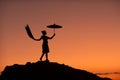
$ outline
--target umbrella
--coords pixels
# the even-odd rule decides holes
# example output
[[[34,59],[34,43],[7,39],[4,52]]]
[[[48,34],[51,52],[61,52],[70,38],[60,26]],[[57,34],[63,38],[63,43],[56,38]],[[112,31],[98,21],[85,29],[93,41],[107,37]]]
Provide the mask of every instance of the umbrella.
[[[62,26],[55,24],[51,24],[53,25],[48,25],[47,28],[53,28],[54,29],[54,33],[55,33],[55,29],[62,28]]]

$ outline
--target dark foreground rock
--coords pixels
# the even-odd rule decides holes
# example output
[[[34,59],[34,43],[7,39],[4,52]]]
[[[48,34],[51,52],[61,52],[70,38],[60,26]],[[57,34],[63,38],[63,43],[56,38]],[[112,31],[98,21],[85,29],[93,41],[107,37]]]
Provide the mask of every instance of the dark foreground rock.
[[[108,78],[102,78],[98,76],[97,75],[84,70],[76,69],[71,67],[67,65],[61,64],[54,62],[47,62],[45,61],[41,62],[39,61],[35,63],[31,63],[29,62],[24,65],[21,65],[15,64],[11,66],[7,66],[2,73],[0,77],[0,80],[112,80]]]

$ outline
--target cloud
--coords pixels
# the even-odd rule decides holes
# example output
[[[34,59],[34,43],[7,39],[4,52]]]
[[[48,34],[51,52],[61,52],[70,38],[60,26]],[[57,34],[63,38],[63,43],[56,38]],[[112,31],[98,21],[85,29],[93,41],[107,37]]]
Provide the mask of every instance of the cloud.
[[[115,74],[120,74],[120,72],[111,72],[109,73],[95,73],[98,75],[104,75]]]

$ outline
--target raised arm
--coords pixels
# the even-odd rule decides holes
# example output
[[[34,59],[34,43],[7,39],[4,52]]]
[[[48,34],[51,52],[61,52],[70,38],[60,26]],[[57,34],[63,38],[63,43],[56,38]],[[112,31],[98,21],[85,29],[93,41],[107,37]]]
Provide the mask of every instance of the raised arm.
[[[39,39],[35,39],[35,38],[32,40],[39,41],[43,38],[41,36]]]
[[[49,39],[51,39],[55,36],[55,32],[52,37],[49,37]]]

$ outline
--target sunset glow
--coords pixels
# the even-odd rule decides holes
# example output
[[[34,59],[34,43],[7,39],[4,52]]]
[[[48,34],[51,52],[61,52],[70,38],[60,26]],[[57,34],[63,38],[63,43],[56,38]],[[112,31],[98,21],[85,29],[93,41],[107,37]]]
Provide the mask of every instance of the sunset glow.
[[[64,27],[61,29],[56,29],[56,36],[51,40],[49,40],[49,45],[50,49],[49,58],[51,62],[56,62],[68,65],[77,68],[86,70],[92,72],[96,73],[97,72],[120,72],[120,17],[120,1],[116,0],[82,0],[65,0],[67,1],[61,0],[29,0],[31,1],[25,0],[1,0],[0,3],[0,32],[1,30],[0,38],[1,36],[0,45],[1,50],[0,55],[0,71],[2,71],[7,65],[20,64],[26,64],[26,62],[34,62],[38,61],[42,52],[42,48],[41,47],[42,41],[35,41],[29,38],[25,30],[25,27],[28,23],[30,27],[35,38],[40,38],[42,30],[46,30],[48,36],[52,36],[53,34],[53,29],[50,29],[46,27],[48,25],[56,23],[56,24],[61,25]]]

